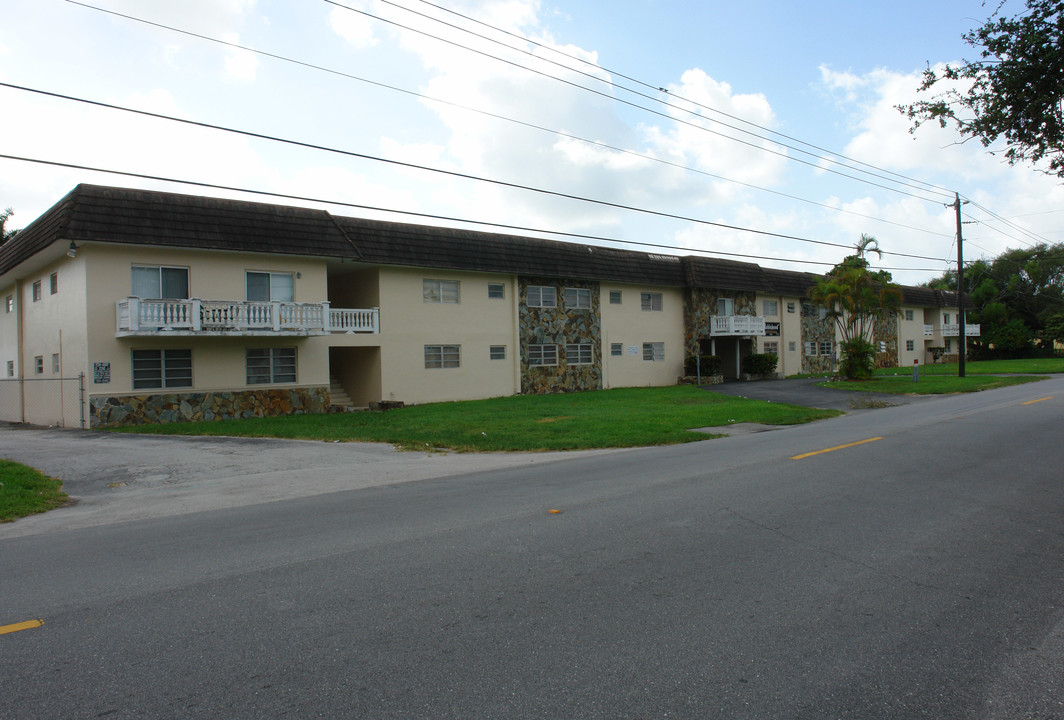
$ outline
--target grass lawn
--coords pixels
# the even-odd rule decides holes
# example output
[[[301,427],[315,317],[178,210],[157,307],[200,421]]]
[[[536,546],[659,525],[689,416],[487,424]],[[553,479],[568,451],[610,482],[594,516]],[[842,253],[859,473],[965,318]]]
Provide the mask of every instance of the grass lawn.
[[[50,478],[31,468],[12,461],[0,459],[0,522],[11,522],[19,518],[49,510],[66,504],[70,499],[61,489],[62,483],[58,480]]]
[[[966,375],[977,374],[1034,373],[1036,374],[1064,373],[1064,358],[1029,358],[1031,359],[967,361],[965,365]],[[920,364],[920,375],[957,375],[958,367],[957,363],[944,363],[940,364]],[[876,376],[907,373],[911,379],[912,366],[896,368],[882,368],[875,371]]]
[[[818,386],[842,390],[899,394],[940,394],[979,391],[1047,379],[1046,376],[1005,376],[977,375],[962,377],[938,375],[926,376],[921,372],[919,382],[913,383],[911,372],[907,375],[889,376],[879,376],[867,381],[836,381],[817,383]]]
[[[630,447],[680,443],[708,439],[705,433],[692,432],[693,428],[748,422],[771,424],[796,424],[838,415],[839,412],[717,395],[688,385],[658,388],[629,388],[551,395],[524,395],[484,400],[425,404],[382,412],[361,412],[332,415],[298,415],[253,419],[124,427],[117,430],[139,433],[294,438],[327,441],[377,441],[412,450],[447,449],[462,451],[535,451]]]

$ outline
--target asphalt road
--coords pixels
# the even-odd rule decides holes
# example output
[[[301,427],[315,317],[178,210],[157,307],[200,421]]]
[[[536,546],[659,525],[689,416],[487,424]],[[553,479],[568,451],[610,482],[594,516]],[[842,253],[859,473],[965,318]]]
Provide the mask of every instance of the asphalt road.
[[[272,502],[241,501],[217,510],[187,508],[137,519],[102,517],[72,530],[39,523],[30,531],[0,531],[0,625],[41,617],[45,625],[0,636],[0,718],[178,717],[519,718],[1063,718],[1064,699],[1064,452],[1060,442],[1064,377],[1040,383],[857,413],[810,425],[673,447],[556,457],[434,478],[315,493],[313,487]],[[54,433],[18,443],[17,452],[47,454],[48,442],[91,444],[93,435]],[[338,459],[357,447],[323,451],[319,466],[358,475]],[[236,483],[238,461],[217,455],[234,466],[211,482]],[[219,450],[196,446],[204,468]],[[277,461],[265,445],[254,450],[263,463]]]

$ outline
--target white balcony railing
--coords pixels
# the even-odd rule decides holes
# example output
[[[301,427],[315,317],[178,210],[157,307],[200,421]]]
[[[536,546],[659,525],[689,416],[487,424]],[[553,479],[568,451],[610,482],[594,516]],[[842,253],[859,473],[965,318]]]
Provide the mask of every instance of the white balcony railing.
[[[942,337],[957,337],[959,334],[959,324],[956,323],[942,324]],[[980,336],[982,327],[978,324],[965,324],[964,331],[966,337]]]
[[[186,335],[249,335],[286,336],[323,335],[333,333],[379,333],[379,309],[331,309],[328,302],[315,303],[262,302],[185,299],[148,300],[131,297],[116,303],[117,336]]]
[[[765,318],[760,316],[728,315],[726,316],[712,316],[711,335],[716,336],[765,336]]]
[[[924,330],[924,337],[934,337],[934,326],[926,324],[923,326]]]

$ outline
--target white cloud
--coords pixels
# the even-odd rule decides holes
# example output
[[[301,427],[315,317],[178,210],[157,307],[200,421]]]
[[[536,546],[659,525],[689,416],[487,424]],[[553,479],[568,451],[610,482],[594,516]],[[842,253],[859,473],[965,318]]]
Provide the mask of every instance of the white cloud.
[[[328,21],[332,30],[353,46],[357,48],[367,48],[377,45],[379,41],[374,34],[374,21],[366,16],[346,9],[334,6],[330,11]],[[351,2],[350,6],[362,9],[368,9],[373,3]]]
[[[227,48],[225,56],[225,68],[227,76],[233,79],[241,81],[254,81],[259,65],[259,60],[257,54],[236,48]],[[239,44],[239,37],[235,34],[227,34],[224,39],[228,42],[235,44]]]

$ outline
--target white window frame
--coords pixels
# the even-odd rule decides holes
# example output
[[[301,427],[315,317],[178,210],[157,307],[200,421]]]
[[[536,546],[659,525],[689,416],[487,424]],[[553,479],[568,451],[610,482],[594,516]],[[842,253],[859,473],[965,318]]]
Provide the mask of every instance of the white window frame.
[[[7,377],[14,377],[15,373],[15,369],[14,366],[15,364],[13,360],[7,360],[6,365]]]
[[[35,302],[40,301],[42,297],[42,281],[38,280],[33,282],[32,287],[32,301]]]
[[[574,343],[572,344],[566,344],[565,348],[566,356],[566,363],[569,365],[588,365],[593,364],[594,360],[593,347],[591,343]]]
[[[488,295],[489,299],[505,299],[505,283],[488,282]]]
[[[943,325],[947,325],[951,324],[950,322],[951,318],[951,314],[949,313],[943,313]]]
[[[622,304],[622,291],[609,291],[609,304]]]
[[[424,365],[425,369],[455,369],[461,367],[461,346],[457,344],[440,344],[436,345],[424,345]]]
[[[185,388],[193,386],[192,378],[193,364],[191,348],[155,349],[142,349],[131,349],[131,381],[133,390],[152,389]],[[157,370],[157,380],[154,372],[145,378],[145,371]]]
[[[779,314],[779,308],[778,301],[766,299],[762,301],[763,313],[764,317],[777,317]]]
[[[556,288],[552,286],[547,286],[529,285],[526,289],[526,305],[529,307],[548,307],[552,308],[557,307],[557,297]]]
[[[805,355],[809,357],[817,357],[817,341],[807,341],[803,343]]]
[[[623,356],[624,352],[623,343],[611,343],[611,356],[616,357]]]
[[[7,295],[5,302],[5,312],[9,313],[13,312],[14,308],[14,295]]]
[[[134,264],[131,268],[131,295],[145,299],[190,299],[190,272],[188,267],[152,265],[140,265]],[[138,295],[134,276],[138,270],[145,271],[154,271],[157,279],[156,285],[158,292],[156,296],[148,295]],[[163,287],[163,271],[180,273],[184,275],[184,295],[166,294]]]
[[[640,296],[641,300],[641,310],[649,312],[659,312],[663,311],[663,294],[652,292],[641,292]]]
[[[430,304],[460,304],[460,281],[429,278],[423,278],[423,303]]]
[[[716,315],[726,317],[735,315],[734,308],[734,302],[733,298],[719,297],[716,299],[715,312]]]
[[[796,306],[795,302],[787,302],[786,304],[788,313],[795,313],[796,311]]]
[[[59,353],[52,353],[52,372],[55,376],[60,374],[60,357]]]
[[[777,340],[773,342],[765,342],[763,346],[762,352],[765,354],[773,354],[779,356],[779,345]]]
[[[649,362],[664,362],[665,358],[664,342],[644,342],[642,346],[643,348],[643,360]]]
[[[290,272],[281,272],[250,270],[245,270],[245,299],[250,302],[294,302],[295,294],[295,275]],[[268,298],[251,298],[249,281],[252,276],[266,276],[268,285]]]
[[[298,355],[295,347],[272,347],[268,348],[245,348],[245,372],[246,384],[251,385],[284,384],[295,383],[298,379]],[[251,360],[256,360],[256,365],[252,367]]]
[[[489,360],[506,360],[506,345],[493,345],[489,347]]]
[[[556,366],[558,363],[558,348],[557,344],[528,344],[528,366]]]
[[[50,285],[50,294],[52,295],[57,294],[58,290],[58,272],[54,272],[49,275]]]
[[[915,341],[909,338],[906,342],[906,352],[910,352],[914,351],[915,347]]]
[[[34,361],[35,375],[43,375],[43,355],[35,356]]]
[[[914,311],[911,309],[904,309],[904,319],[907,321],[914,321]]]
[[[832,353],[833,344],[832,341],[820,341],[819,346],[819,354],[822,356],[830,356]]]
[[[590,288],[564,287],[564,297],[565,309],[570,309],[587,310],[591,309],[591,300],[592,294]]]
[[[796,350],[796,341],[789,341],[788,344],[788,351],[791,352],[795,352]]]

